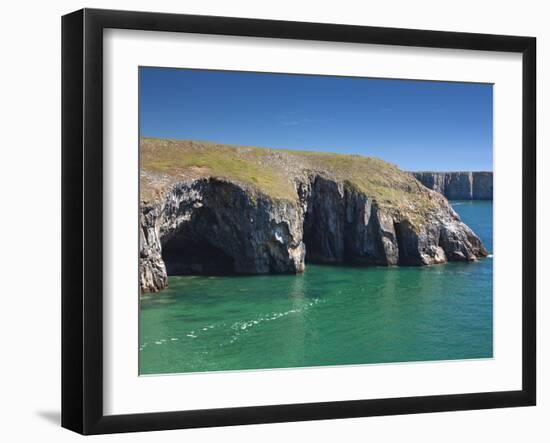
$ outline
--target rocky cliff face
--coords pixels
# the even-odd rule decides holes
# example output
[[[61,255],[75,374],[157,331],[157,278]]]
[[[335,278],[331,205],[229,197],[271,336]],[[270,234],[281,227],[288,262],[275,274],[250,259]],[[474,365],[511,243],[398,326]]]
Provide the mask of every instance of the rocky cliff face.
[[[202,177],[175,182],[161,197],[141,205],[140,226],[140,284],[142,292],[155,292],[167,287],[167,275],[235,273],[239,274],[298,273],[303,271],[307,262],[330,263],[354,263],[368,265],[426,265],[451,261],[471,261],[488,254],[479,238],[464,224],[442,196],[413,182],[407,186],[417,186],[426,207],[419,208],[412,201],[407,209],[380,203],[354,184],[317,171],[304,171],[294,177],[295,199],[275,199],[246,184],[224,178]]]
[[[422,183],[426,187],[440,193],[450,200],[492,200],[493,196],[493,172],[413,172],[414,177]]]
[[[225,180],[213,178],[202,178],[177,184],[166,195],[163,201],[152,205],[142,206],[141,229],[142,233],[140,275],[141,288],[143,292],[155,292],[166,287],[168,275],[205,274],[209,275],[231,273],[241,274],[294,273],[304,271],[305,248],[302,239],[302,210],[299,205],[283,201],[275,203],[265,196]]]

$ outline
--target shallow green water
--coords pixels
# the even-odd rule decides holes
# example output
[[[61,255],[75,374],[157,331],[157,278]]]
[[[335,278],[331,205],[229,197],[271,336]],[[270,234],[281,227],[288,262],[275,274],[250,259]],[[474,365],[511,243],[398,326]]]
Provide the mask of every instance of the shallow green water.
[[[169,277],[169,289],[140,301],[140,374],[146,374],[248,369],[478,358],[492,357],[492,257],[474,263],[454,263],[425,267],[365,268],[308,265],[303,275],[228,277]],[[492,202],[453,201],[454,208],[482,239],[488,250],[492,252]]]

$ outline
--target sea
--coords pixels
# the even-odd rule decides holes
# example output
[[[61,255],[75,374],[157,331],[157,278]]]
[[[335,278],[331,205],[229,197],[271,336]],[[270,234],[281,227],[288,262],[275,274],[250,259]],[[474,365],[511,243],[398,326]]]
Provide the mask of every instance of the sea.
[[[490,255],[473,263],[451,263],[422,267],[373,267],[333,266],[306,264],[305,273],[298,275],[227,276],[169,276],[169,287],[163,292],[140,298],[139,337],[139,374],[143,375],[278,368],[313,367],[333,365],[384,364],[406,362],[491,358],[493,354],[493,201],[451,201],[452,206],[461,217],[482,239]]]

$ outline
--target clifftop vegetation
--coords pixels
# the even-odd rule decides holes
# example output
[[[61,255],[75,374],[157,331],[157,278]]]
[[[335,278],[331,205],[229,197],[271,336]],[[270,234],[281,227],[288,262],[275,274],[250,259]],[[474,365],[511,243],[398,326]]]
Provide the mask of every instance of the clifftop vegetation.
[[[175,183],[202,177],[215,177],[229,179],[276,200],[297,200],[295,181],[309,174],[320,174],[337,181],[346,182],[383,206],[420,216],[420,212],[435,208],[434,196],[411,175],[402,171],[396,166],[377,158],[355,155],[252,147],[218,144],[198,141],[142,138],[140,142],[141,177],[141,200],[146,203],[156,199]]]

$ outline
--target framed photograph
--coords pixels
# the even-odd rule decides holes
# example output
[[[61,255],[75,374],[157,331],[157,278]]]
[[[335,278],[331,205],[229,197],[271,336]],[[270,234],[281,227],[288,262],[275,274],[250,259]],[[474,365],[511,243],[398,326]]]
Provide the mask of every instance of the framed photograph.
[[[83,9],[62,18],[62,287],[62,426],[83,434],[92,434],[536,405],[536,284],[535,38],[233,18]]]

